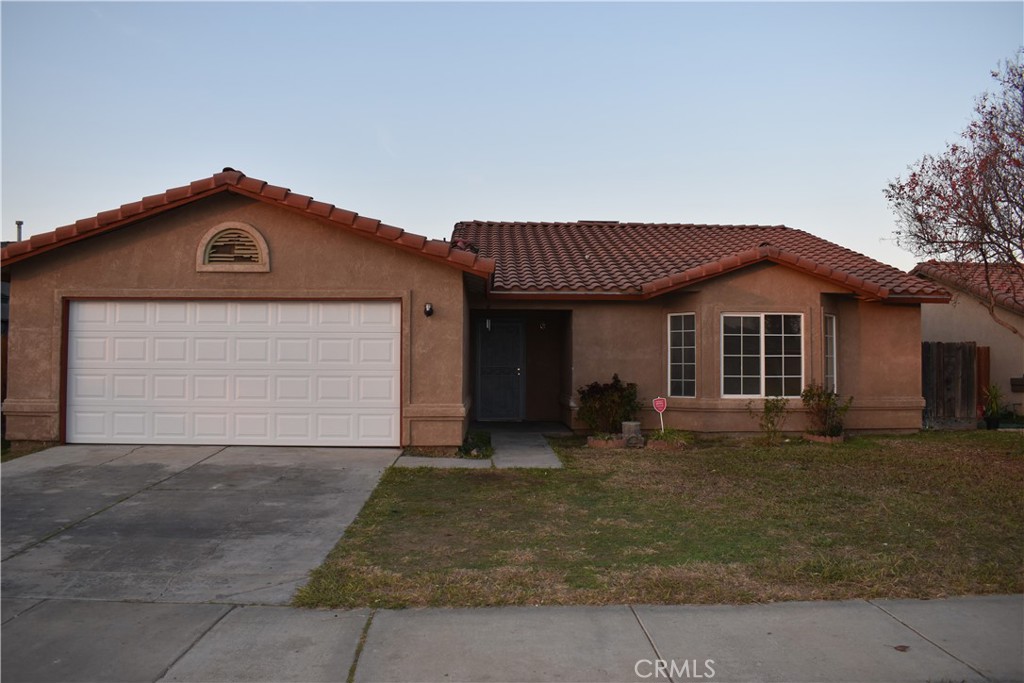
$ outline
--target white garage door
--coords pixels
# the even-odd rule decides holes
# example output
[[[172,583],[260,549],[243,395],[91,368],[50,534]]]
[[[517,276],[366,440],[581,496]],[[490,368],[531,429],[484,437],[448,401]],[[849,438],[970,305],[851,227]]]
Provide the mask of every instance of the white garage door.
[[[70,306],[67,401],[67,441],[71,443],[250,444],[268,445],[391,446],[399,445],[400,305],[392,302],[109,301],[105,302],[73,302]]]

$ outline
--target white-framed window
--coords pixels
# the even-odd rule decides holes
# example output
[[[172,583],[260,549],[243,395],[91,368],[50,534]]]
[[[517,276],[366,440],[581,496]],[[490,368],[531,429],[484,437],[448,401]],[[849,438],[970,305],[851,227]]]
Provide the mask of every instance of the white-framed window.
[[[837,392],[837,377],[836,360],[837,356],[836,349],[837,337],[836,316],[831,314],[825,314],[823,319],[824,359],[824,390],[833,392]]]
[[[696,397],[696,326],[694,313],[682,313],[680,314],[670,314],[668,327],[669,341],[668,373],[669,397]]]
[[[741,397],[745,398],[774,396],[799,397],[803,387],[803,314],[777,313],[728,313],[722,315],[722,378],[721,389],[723,397]]]

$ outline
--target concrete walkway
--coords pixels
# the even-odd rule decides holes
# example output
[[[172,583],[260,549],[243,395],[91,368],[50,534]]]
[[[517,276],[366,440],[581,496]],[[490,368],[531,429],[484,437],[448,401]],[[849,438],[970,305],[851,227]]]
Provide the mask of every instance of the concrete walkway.
[[[521,423],[513,424],[500,424],[494,425],[481,425],[479,428],[490,432],[494,454],[491,459],[447,458],[401,456],[394,465],[402,467],[459,468],[535,468],[558,469],[562,468],[562,463],[546,441],[545,434],[552,433],[572,433],[562,425]]]
[[[636,606],[378,610],[301,610],[279,606],[3,599],[2,660],[4,681],[346,681],[351,673],[354,681],[777,681],[1020,681],[1024,676],[1024,595],[955,598],[929,601],[901,600],[784,603],[740,606]]]

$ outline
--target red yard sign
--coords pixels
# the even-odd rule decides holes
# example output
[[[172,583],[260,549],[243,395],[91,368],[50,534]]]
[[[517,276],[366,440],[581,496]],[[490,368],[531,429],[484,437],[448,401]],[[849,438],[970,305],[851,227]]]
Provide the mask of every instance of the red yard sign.
[[[663,413],[667,407],[667,400],[663,397],[658,397],[653,399],[653,405],[654,409],[658,412],[661,424],[661,429],[664,433],[664,428]]]

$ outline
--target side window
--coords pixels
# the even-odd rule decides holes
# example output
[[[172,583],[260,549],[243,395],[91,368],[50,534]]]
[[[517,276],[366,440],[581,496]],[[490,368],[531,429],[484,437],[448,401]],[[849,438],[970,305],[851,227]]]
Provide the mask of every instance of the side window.
[[[669,396],[676,397],[696,397],[696,339],[695,314],[691,313],[669,315],[669,356],[668,360]]]

